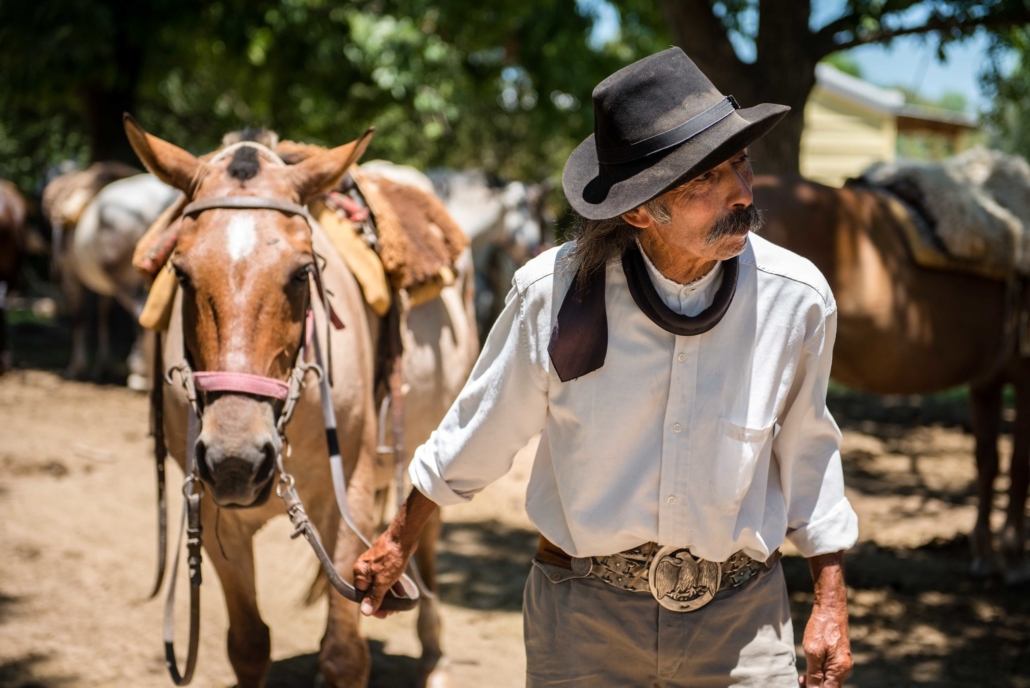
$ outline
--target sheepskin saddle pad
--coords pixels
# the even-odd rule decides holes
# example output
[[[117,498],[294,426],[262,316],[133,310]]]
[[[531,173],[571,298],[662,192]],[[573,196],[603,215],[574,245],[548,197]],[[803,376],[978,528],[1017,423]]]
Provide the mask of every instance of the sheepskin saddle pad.
[[[1030,276],[1030,166],[1023,158],[977,147],[941,162],[920,162],[878,163],[868,168],[857,181],[861,184],[884,190],[897,197],[912,211],[917,229],[904,232],[916,261],[928,267],[959,270],[1003,280],[1014,272]]]

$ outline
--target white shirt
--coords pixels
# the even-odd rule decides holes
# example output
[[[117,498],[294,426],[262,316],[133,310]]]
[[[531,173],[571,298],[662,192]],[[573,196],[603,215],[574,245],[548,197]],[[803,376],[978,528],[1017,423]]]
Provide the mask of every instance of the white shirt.
[[[409,471],[414,487],[439,505],[464,502],[509,470],[514,456],[538,431],[542,433],[527,492],[526,512],[543,535],[572,556],[606,556],[650,541],[689,548],[696,556],[722,562],[739,549],[762,561],[788,537],[805,558],[849,548],[857,540],[857,518],[845,496],[839,450],[841,435],[825,405],[837,308],[825,279],[809,261],[752,234],[740,258],[736,294],[722,321],[702,336],[676,336],[658,327],[633,303],[621,265],[607,267],[605,296],[609,333],[608,351],[602,368],[564,384],[553,370],[547,351],[552,325],[574,275],[567,263],[568,244],[539,255],[516,273],[513,288],[466,385],[430,439],[416,450]],[[689,310],[698,312],[710,302],[719,282],[714,271],[684,297]],[[670,281],[678,300],[683,287]],[[658,280],[667,299],[673,294]]]

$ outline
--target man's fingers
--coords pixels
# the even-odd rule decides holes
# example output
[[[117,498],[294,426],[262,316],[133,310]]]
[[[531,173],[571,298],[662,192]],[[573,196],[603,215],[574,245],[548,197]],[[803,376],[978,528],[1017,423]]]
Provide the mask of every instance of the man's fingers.
[[[368,590],[361,604],[361,611],[364,615],[369,616],[376,615],[389,588],[389,585],[384,584],[375,579]]]
[[[354,584],[356,589],[364,591],[369,589],[372,583],[371,566],[367,561],[359,560],[354,567]]]
[[[825,672],[824,664],[826,657],[824,653],[812,654],[806,652],[806,659],[807,667],[805,681],[802,685],[806,688],[820,688],[824,686]]]

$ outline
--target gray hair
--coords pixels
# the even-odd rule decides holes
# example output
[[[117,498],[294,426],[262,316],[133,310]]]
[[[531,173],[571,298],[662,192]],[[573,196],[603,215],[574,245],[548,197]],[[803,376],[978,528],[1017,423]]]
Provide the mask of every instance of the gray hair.
[[[591,220],[578,215],[571,238],[576,239],[576,245],[567,256],[568,266],[577,266],[580,277],[584,278],[594,272],[620,259],[627,248],[631,247],[640,229],[625,221],[621,216],[599,220]],[[657,197],[640,206],[647,210],[654,222],[659,225],[666,225],[672,220],[671,211],[663,198]]]

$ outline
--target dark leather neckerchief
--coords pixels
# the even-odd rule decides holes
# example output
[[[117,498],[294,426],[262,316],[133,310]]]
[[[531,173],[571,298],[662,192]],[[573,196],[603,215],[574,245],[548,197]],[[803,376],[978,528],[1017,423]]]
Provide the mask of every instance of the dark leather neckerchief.
[[[562,304],[552,330],[548,351],[555,370],[563,383],[597,370],[603,366],[608,346],[608,329],[605,302],[606,268],[599,268],[582,281],[577,274]],[[725,315],[735,295],[739,266],[737,256],[723,262],[724,272],[721,283],[710,306],[695,317],[678,314],[665,305],[651,280],[639,248],[634,244],[623,253],[622,264],[632,298],[646,316],[665,331],[682,336],[694,336],[706,333],[716,326]]]

